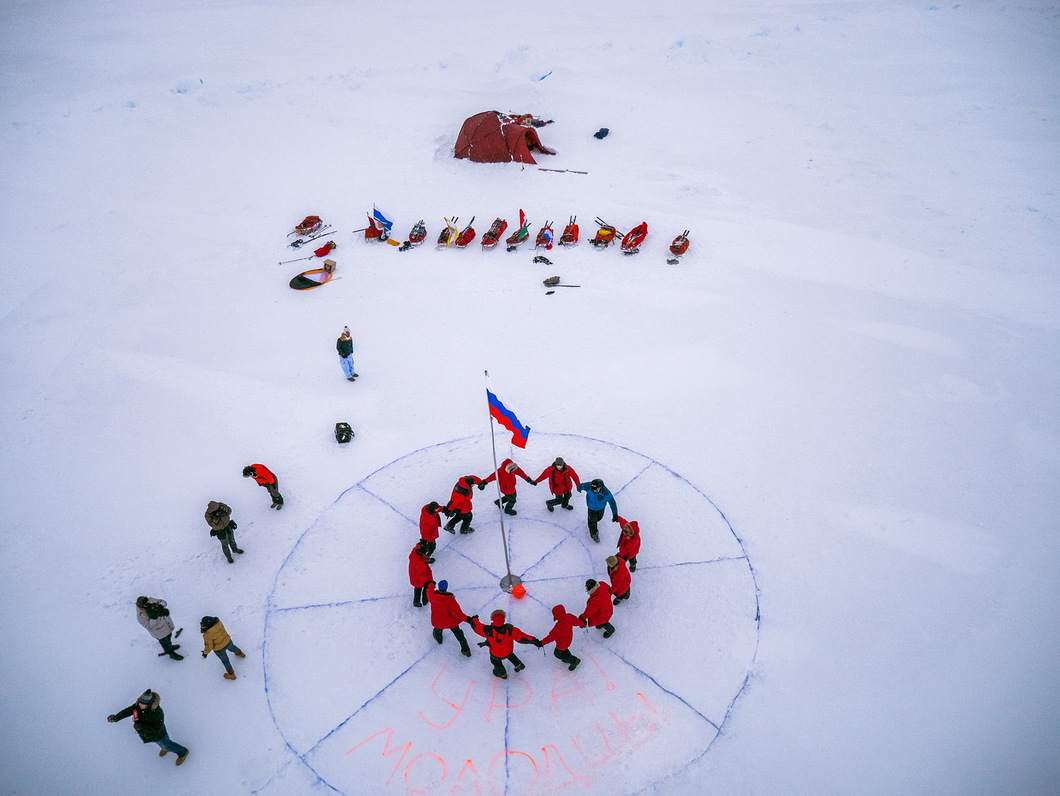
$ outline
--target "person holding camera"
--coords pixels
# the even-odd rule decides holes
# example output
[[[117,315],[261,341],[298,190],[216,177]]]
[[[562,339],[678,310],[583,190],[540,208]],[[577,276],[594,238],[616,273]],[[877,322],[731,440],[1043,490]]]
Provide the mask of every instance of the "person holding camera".
[[[163,651],[160,655],[166,655],[175,660],[181,660],[185,657],[176,652],[180,645],[173,645],[172,640],[174,626],[165,600],[141,596],[135,601],[138,621],[160,644]]]
[[[242,555],[244,551],[237,546],[234,536],[234,531],[238,526],[231,518],[231,508],[222,502],[216,501],[210,501],[204,516],[210,528],[210,535],[218,538],[228,563],[234,563],[232,552]]]

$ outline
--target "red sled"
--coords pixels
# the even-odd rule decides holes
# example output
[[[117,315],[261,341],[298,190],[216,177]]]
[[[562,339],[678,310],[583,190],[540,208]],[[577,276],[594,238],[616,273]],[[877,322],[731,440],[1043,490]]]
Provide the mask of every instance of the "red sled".
[[[423,220],[419,220],[410,232],[407,241],[413,246],[420,245],[425,240],[427,233],[425,225]]]
[[[506,239],[506,251],[511,252],[516,251],[519,246],[529,238],[529,221],[526,219],[524,211],[520,209],[520,228]]]
[[[472,226],[475,217],[473,216],[471,220],[468,224],[459,234],[454,245],[458,248],[465,248],[476,238],[476,232]]]
[[[546,250],[552,249],[554,233],[550,222],[546,222],[537,235],[535,241],[535,249],[542,248]]]
[[[508,225],[506,220],[497,218],[493,223],[488,231],[483,235],[481,243],[483,249],[492,249],[499,243]]]
[[[292,234],[296,234],[300,236],[310,235],[317,231],[322,227],[323,223],[319,216],[311,215],[305,217],[303,221],[295,227]]]
[[[688,238],[689,230],[686,230],[674,239],[670,246],[670,251],[674,257],[679,257],[685,254],[689,247],[690,243]]]
[[[560,246],[572,247],[577,245],[579,240],[579,228],[576,222],[576,216],[572,216],[564,229],[559,242]]]
[[[595,237],[589,243],[597,248],[605,248],[613,243],[618,235],[617,228],[608,224],[598,217],[596,221],[599,227]]]
[[[632,255],[639,252],[639,248],[645,239],[648,233],[648,226],[647,222],[642,222],[627,233],[621,243],[621,248],[624,255]]]
[[[384,242],[388,240],[389,236],[389,230],[384,227],[381,223],[371,216],[368,216],[368,225],[364,230],[364,240],[367,242]]]

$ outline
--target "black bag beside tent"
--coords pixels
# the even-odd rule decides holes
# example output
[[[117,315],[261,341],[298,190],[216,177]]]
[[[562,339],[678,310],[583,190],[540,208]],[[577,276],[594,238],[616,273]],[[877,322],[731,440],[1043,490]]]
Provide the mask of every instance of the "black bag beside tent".
[[[350,442],[354,436],[351,426],[347,423],[343,422],[338,422],[335,426],[335,435],[337,442],[344,444]]]

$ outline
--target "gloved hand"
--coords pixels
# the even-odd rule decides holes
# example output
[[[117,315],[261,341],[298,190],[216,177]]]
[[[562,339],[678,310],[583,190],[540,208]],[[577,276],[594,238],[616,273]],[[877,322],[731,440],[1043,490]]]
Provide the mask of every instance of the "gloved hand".
[[[543,642],[542,644],[541,640],[535,638],[532,643],[537,647],[539,648],[543,647]]]
[[[618,520],[617,516],[613,516],[612,518],[612,522],[618,522]]]
[[[485,482],[479,482],[477,486],[480,491],[485,489],[487,487],[486,486]]]
[[[107,717],[107,721],[111,723],[113,723],[117,720],[113,714]]]
[[[208,656],[208,652],[203,652],[202,655],[203,659],[207,658]]]
[[[532,485],[536,485],[536,483],[532,478],[528,477],[525,478],[525,479],[527,483],[531,484]]]

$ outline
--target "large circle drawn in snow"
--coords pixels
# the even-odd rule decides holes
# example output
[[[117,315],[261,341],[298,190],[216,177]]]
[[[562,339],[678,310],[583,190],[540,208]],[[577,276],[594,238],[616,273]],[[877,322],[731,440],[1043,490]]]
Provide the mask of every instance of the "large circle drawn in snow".
[[[393,790],[423,793],[546,794],[572,786],[594,793],[636,792],[668,781],[679,789],[683,772],[708,752],[746,685],[758,645],[758,596],[752,567],[740,540],[724,515],[702,491],[660,463],[624,447],[575,435],[534,433],[528,448],[513,457],[533,479],[559,455],[586,481],[601,477],[616,496],[620,515],[640,522],[643,541],[630,599],[615,608],[615,635],[605,641],[598,630],[577,631],[570,650],[584,661],[573,674],[552,655],[552,647],[516,646],[527,668],[503,682],[492,676],[486,651],[474,646],[479,639],[464,624],[474,655],[464,659],[448,630],[441,646],[432,638],[428,610],[413,608],[407,576],[407,554],[417,539],[419,507],[433,498],[444,503],[456,478],[468,473],[486,475],[493,457],[488,434],[435,445],[397,459],[343,492],[302,535],[278,571],[267,605],[264,653],[266,694],[276,728],[309,777],[345,795]],[[546,511],[547,486],[519,482],[518,516],[504,518],[512,573],[521,578],[528,596],[517,601],[497,586],[506,572],[495,490],[475,491],[475,534],[441,536],[433,565],[435,579],[447,579],[466,613],[486,615],[499,606],[525,632],[544,638],[552,626],[551,608],[559,602],[576,615],[584,608],[586,578],[606,579],[605,557],[615,552],[619,529],[606,512],[598,545],[587,536],[585,501],[575,492],[572,511]],[[288,771],[261,788],[290,786]]]

